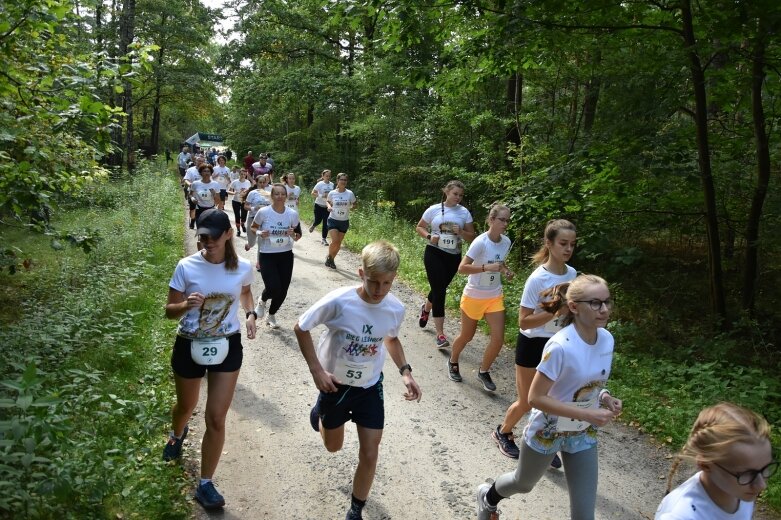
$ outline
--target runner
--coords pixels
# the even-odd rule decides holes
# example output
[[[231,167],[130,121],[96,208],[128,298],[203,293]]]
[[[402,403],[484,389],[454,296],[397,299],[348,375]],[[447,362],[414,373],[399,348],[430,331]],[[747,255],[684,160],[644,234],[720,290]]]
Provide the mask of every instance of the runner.
[[[218,207],[222,210],[224,210],[224,204],[227,199],[227,190],[231,181],[230,177],[231,173],[230,169],[226,165],[226,160],[224,156],[220,155],[217,158],[217,166],[214,167],[214,173],[213,178],[220,184],[219,199]]]
[[[180,179],[180,184],[183,184],[183,179],[187,168],[191,158],[190,150],[188,146],[183,146],[180,153],[177,158],[177,162]]]
[[[246,331],[248,340],[255,337],[255,318],[251,285],[253,278],[251,266],[245,259],[239,258],[234,249],[230,222],[227,214],[213,208],[199,214],[197,231],[205,248],[179,261],[171,279],[165,312],[167,318],[180,320],[171,358],[177,398],[172,410],[172,430],[163,451],[163,460],[170,461],[180,458],[183,444],[189,430],[188,422],[198,402],[201,380],[208,370],[208,388],[204,417],[206,429],[201,446],[200,479],[194,497],[205,509],[218,509],[226,503],[212,482],[224,445],[226,415],[231,403],[242,362],[243,353],[238,313],[240,304],[246,312]]]
[[[551,288],[570,281],[576,277],[576,270],[565,263],[572,257],[576,242],[576,228],[571,222],[562,219],[550,220],[545,227],[542,246],[531,259],[538,266],[526,280],[519,307],[519,325],[520,329],[517,339],[515,353],[515,369],[517,398],[507,410],[503,422],[492,432],[492,436],[502,454],[517,459],[519,451],[513,437],[513,428],[531,408],[528,402],[528,392],[540,361],[543,349],[548,339],[561,329],[556,315],[545,310],[542,305],[546,301],[550,300],[551,296],[543,296]],[[561,467],[561,459],[556,455],[550,464],[557,469]]]
[[[470,212],[460,204],[464,195],[464,185],[460,181],[452,180],[443,188],[442,202],[433,205],[426,210],[417,225],[416,232],[428,241],[424,254],[424,264],[430,289],[419,316],[419,327],[425,327],[429,319],[429,313],[433,311],[433,319],[436,330],[436,346],[441,349],[451,345],[444,332],[446,290],[457,272],[461,258],[461,244],[463,240],[472,241],[475,236],[473,220]]]
[[[340,172],[337,176],[337,188],[328,193],[326,200],[328,206],[329,216],[327,221],[327,225],[331,239],[329,247],[329,252],[324,265],[333,269],[337,269],[334,260],[340,249],[343,240],[346,233],[349,228],[349,211],[357,207],[357,199],[351,190],[346,189],[348,178],[347,174]]]
[[[562,453],[570,501],[570,518],[577,520],[593,520],[598,483],[597,426],[604,426],[620,414],[622,407],[621,401],[612,397],[604,386],[610,374],[614,343],[612,335],[605,329],[612,306],[609,288],[602,278],[592,275],[580,275],[570,283],[565,296],[569,313],[560,320],[565,327],[548,341],[529,392],[529,400],[533,407],[524,435],[517,470],[499,476],[493,484],[482,483],[477,490],[477,520],[498,519],[497,503],[517,493],[529,493],[548,468],[557,451]]]
[[[273,183],[273,166],[267,162],[267,155],[263,152],[259,157],[258,161],[252,164],[253,178],[257,180],[258,177],[262,175],[268,175],[268,183]]]
[[[420,401],[422,391],[412,376],[412,369],[407,362],[399,336],[405,307],[390,291],[400,260],[398,250],[389,242],[379,241],[364,246],[361,255],[362,266],[357,272],[362,281],[361,286],[337,289],[319,300],[300,317],[294,328],[299,346],[312,374],[315,384],[320,392],[310,414],[312,428],[320,432],[324,445],[329,452],[339,451],[343,444],[345,423],[350,420],[356,423],[359,442],[359,458],[353,481],[351,503],[345,520],[360,520],[374,479],[384,425],[383,376],[382,370],[387,350],[402,376],[406,390],[404,399]],[[327,327],[315,349],[310,331],[321,323]]]
[[[189,229],[194,229],[196,220],[196,212],[197,204],[195,198],[192,194],[191,186],[193,182],[201,180],[201,176],[198,169],[205,163],[205,161],[202,156],[196,156],[194,165],[188,168],[183,178],[183,186],[188,203],[189,209],[189,216],[190,220],[189,225]]]
[[[506,230],[510,219],[510,209],[503,205],[496,204],[490,209],[487,221],[489,229],[474,240],[459,265],[458,272],[469,276],[461,298],[461,331],[454,341],[451,355],[447,362],[448,376],[452,381],[459,382],[463,381],[459,370],[459,359],[461,353],[474,336],[479,321],[484,317],[490,331],[490,337],[484,353],[477,377],[486,391],[494,392],[497,388],[490,375],[490,369],[501,349],[504,337],[505,309],[503,299],[502,274],[510,281],[514,275],[504,264],[512,242],[503,234]]]
[[[327,222],[329,214],[328,209],[328,205],[326,199],[328,194],[334,189],[334,185],[331,181],[331,170],[326,169],[321,173],[321,177],[316,184],[311,193],[315,198],[314,205],[314,220],[309,229],[309,233],[312,233],[318,224],[322,223],[322,234],[321,243],[326,246],[328,245],[327,238],[328,229]]]
[[[301,236],[298,213],[286,205],[288,197],[284,184],[276,183],[271,188],[272,205],[261,208],[254,217],[251,227],[251,234],[257,234],[260,239],[259,246],[259,256],[260,270],[264,283],[264,290],[258,299],[255,311],[261,320],[266,313],[266,301],[271,300],[266,319],[267,324],[270,328],[277,329],[276,313],[284,301],[292,278],[294,259],[292,248],[294,241],[298,241]]]
[[[207,163],[202,163],[198,170],[201,179],[193,182],[190,187],[191,193],[196,205],[195,214],[196,221],[199,215],[207,210],[215,207],[218,203],[220,184],[212,179],[213,167]],[[199,240],[197,246],[200,251],[201,246]]]
[[[728,402],[723,402],[704,409],[700,412],[687,441],[673,463],[668,479],[667,494],[656,511],[655,520],[674,520],[681,519],[704,520],[749,520],[753,517],[754,504],[759,495],[767,486],[768,480],[777,471],[779,463],[773,459],[769,424],[763,417],[750,410]],[[696,464],[699,471],[671,492],[672,480],[681,460],[688,460]]]
[[[232,195],[232,204],[237,232],[237,236],[241,237],[241,231],[246,231],[245,222],[248,212],[244,207],[242,201],[252,186],[251,182],[247,178],[247,171],[243,168],[239,170],[237,179],[232,181],[228,190],[228,194]]]
[[[262,174],[257,180],[257,184],[247,192],[244,205],[248,212],[247,218],[245,222],[251,226],[257,212],[262,208],[271,204],[270,198],[271,194],[268,190],[268,177]],[[255,244],[256,240],[256,234],[251,231],[247,233],[247,244],[245,244],[245,251],[249,251]],[[258,253],[258,259],[256,265],[256,269],[260,272],[260,262],[259,264],[260,253]],[[244,227],[246,231],[246,223]]]
[[[281,180],[286,190],[287,196],[286,206],[298,213],[299,211],[299,201],[301,190],[299,186],[295,185],[295,173],[288,173],[283,175]]]

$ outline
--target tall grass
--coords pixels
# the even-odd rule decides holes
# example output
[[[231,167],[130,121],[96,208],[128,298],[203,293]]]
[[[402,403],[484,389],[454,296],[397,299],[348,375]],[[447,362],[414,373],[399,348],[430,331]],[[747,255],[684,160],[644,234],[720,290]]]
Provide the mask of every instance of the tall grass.
[[[0,469],[0,515],[28,518],[184,518],[188,509],[182,490],[185,483],[181,470],[162,463],[161,450],[172,393],[167,359],[175,323],[164,319],[163,308],[169,278],[182,250],[182,201],[176,180],[154,163],[143,163],[132,180],[115,181],[82,194],[55,216],[55,223],[62,229],[92,228],[103,238],[89,255],[75,249],[51,250],[45,237],[27,235],[20,231],[6,233],[5,239],[34,256],[32,270],[14,275],[1,274],[6,291],[13,294],[20,311],[4,322],[0,335],[4,351],[0,368],[0,448],[4,457]]]

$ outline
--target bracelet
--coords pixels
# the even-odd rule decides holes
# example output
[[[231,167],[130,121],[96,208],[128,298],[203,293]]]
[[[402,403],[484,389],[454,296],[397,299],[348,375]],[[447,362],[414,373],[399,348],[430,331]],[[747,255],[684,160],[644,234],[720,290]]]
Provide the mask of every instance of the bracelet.
[[[257,313],[253,310],[251,311],[247,311],[246,314],[246,319],[250,319],[248,318],[252,315],[255,319],[257,319]]]
[[[427,234],[426,236],[426,240],[429,241],[431,241],[431,234]]]
[[[400,375],[404,376],[404,371],[408,369],[411,375],[412,369],[412,367],[407,363],[400,367],[399,370]]]

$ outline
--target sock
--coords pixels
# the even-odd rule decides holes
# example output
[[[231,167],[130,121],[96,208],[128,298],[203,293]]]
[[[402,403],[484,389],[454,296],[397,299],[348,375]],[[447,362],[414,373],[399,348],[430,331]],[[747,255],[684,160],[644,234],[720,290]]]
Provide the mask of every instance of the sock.
[[[170,436],[173,437],[178,440],[182,440],[181,439],[184,433],[184,429],[182,432],[183,433],[177,436],[173,430],[170,431]]]
[[[366,501],[359,500],[359,499],[354,496],[356,495],[351,495],[351,509],[352,509],[357,512],[361,512],[366,503]]]
[[[212,479],[210,478],[200,478],[199,485],[200,486],[202,486],[206,484],[207,483],[212,482]]]
[[[505,498],[498,494],[494,483],[488,491],[485,496],[485,501],[488,506],[494,508],[498,505],[499,501]]]
[[[484,374],[490,372],[488,371],[484,371],[486,370],[479,369],[479,373],[480,373]]]

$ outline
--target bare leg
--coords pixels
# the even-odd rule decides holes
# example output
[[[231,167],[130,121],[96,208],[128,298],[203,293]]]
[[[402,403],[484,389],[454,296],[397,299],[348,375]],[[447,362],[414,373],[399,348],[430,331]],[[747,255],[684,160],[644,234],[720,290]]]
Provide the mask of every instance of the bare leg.
[[[201,378],[184,378],[175,374],[174,375],[177,399],[172,409],[172,428],[176,436],[181,436],[188,421],[192,415],[193,411],[198,403]]]
[[[232,401],[239,371],[231,372],[208,372],[208,385],[205,415],[206,431],[203,438],[202,445],[201,478],[212,478],[220,458],[225,438],[225,421],[228,410]]]
[[[536,372],[536,369],[515,365],[516,380],[517,400],[512,403],[508,408],[503,422],[500,427],[500,433],[510,433],[514,427],[531,408],[528,402],[528,394],[531,383]]]
[[[468,343],[474,336],[478,322],[477,320],[474,320],[467,316],[462,309],[461,314],[461,329],[459,334],[454,341],[453,344],[450,360],[453,363],[458,363],[460,355]]]
[[[368,497],[375,475],[379,452],[379,447],[383,432],[383,429],[373,429],[357,426],[357,430],[359,439],[359,462],[355,472],[353,484],[353,495],[360,500],[365,501]]]
[[[504,337],[505,311],[486,313],[485,319],[489,327],[490,333],[489,343],[485,350],[480,368],[483,371],[489,371],[493,362],[494,362],[502,348]]]
[[[331,239],[331,243],[329,245],[329,255],[333,261],[340,250],[342,242],[344,238],[345,234],[340,232],[335,229],[330,229],[329,234]]]

